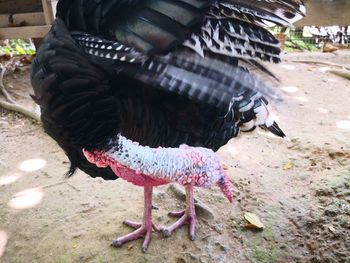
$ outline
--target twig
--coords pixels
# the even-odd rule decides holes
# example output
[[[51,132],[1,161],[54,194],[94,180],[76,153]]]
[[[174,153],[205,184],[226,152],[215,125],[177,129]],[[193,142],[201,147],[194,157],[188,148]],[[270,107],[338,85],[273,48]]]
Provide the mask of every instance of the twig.
[[[0,75],[0,90],[1,92],[4,96],[6,100],[12,103],[15,103],[15,101],[12,97],[8,92],[5,87],[5,85],[3,81],[5,73],[6,73],[6,68],[2,66],[0,69],[1,70]]]
[[[70,187],[78,192],[82,191],[81,190],[67,182],[67,185],[70,186]]]
[[[337,76],[344,78],[348,80],[350,80],[350,71],[344,70],[329,70],[329,72]]]
[[[293,60],[295,61],[291,61],[295,63],[312,64],[316,64],[329,66],[334,67],[338,67],[338,68],[350,70],[350,67],[343,65],[329,62],[323,61],[299,61]]]
[[[6,68],[2,66],[0,69],[1,70],[0,75],[0,91],[3,95],[7,101],[0,100],[0,107],[1,107],[10,111],[14,111],[23,114],[23,115],[33,119],[38,122],[41,122],[40,117],[37,113],[33,112],[18,104],[12,97],[6,89],[6,88],[3,81],[6,70]]]
[[[59,182],[43,186],[41,188],[45,189],[54,187],[66,184],[67,185],[72,188],[78,192],[80,192],[80,189],[77,188],[69,183],[65,180],[60,182]]]
[[[10,111],[14,111],[22,114],[26,116],[31,118],[36,121],[39,122],[41,121],[39,115],[31,111],[16,103],[12,103],[6,102],[2,100],[0,100],[0,107],[1,107]]]
[[[61,185],[66,184],[66,182],[64,181],[63,181],[56,183],[47,185],[40,187],[43,189],[45,189]]]

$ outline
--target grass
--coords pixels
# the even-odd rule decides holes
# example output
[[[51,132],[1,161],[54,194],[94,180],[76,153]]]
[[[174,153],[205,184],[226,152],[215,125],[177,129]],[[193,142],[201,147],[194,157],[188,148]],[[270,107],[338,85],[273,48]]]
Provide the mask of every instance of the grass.
[[[23,39],[12,39],[10,40],[6,40],[0,41],[0,56],[9,55],[9,56],[24,55],[31,55],[35,54],[36,51],[34,46],[31,41]]]
[[[319,51],[320,49],[316,46],[315,41],[312,35],[304,33],[304,32],[295,31],[289,28],[287,28],[284,32],[285,37],[285,41],[283,50],[288,52],[291,51],[300,51],[304,50],[313,52],[314,51]],[[270,29],[271,33],[275,35],[282,32],[280,27],[275,27]]]
[[[308,43],[308,42],[301,39],[290,37],[288,39],[288,36],[284,47],[284,51],[291,51],[304,50],[313,52],[317,51],[321,50],[314,45],[316,44]]]
[[[251,252],[251,256],[255,263],[270,263],[281,262],[282,259],[286,257],[287,252],[280,248],[280,243],[276,239],[272,226],[269,223],[265,225],[264,231],[260,233],[256,233],[256,235],[250,244]]]

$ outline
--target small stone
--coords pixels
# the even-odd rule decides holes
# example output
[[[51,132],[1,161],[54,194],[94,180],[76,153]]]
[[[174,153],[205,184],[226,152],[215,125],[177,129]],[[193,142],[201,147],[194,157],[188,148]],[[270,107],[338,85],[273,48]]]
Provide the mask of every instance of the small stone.
[[[334,234],[336,233],[336,229],[332,226],[331,225],[328,229]]]
[[[225,257],[222,255],[219,256],[214,258],[213,257],[213,262],[225,262]]]
[[[325,211],[325,215],[330,217],[334,217],[337,216],[338,212],[338,209],[335,208],[331,206],[331,207],[326,208]]]
[[[202,263],[209,263],[210,261],[208,257],[206,256],[202,256],[199,258],[199,262]]]
[[[191,253],[189,253],[190,258],[195,261],[198,261],[199,258],[197,258],[199,257]]]
[[[215,224],[213,227],[216,232],[220,234],[222,234],[224,229],[224,225],[221,223],[217,223],[219,224]]]
[[[227,252],[229,250],[228,246],[227,246],[223,244],[218,241],[214,243],[216,244],[214,245],[218,246],[221,251]]]
[[[207,235],[203,237],[202,240],[204,241],[208,241],[209,240],[211,236],[209,235]]]
[[[191,259],[190,263],[191,262],[195,262],[199,261],[199,257],[196,255],[189,252],[185,252],[181,253],[181,254],[185,255]]]
[[[76,233],[78,234],[75,234],[71,237],[74,239],[76,239],[82,236],[82,234],[80,233]]]

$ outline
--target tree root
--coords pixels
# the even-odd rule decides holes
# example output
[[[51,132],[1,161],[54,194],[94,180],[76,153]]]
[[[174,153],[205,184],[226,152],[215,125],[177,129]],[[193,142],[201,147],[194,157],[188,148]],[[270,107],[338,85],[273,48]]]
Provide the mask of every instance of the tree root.
[[[323,61],[294,61],[292,62],[299,63],[309,64],[316,65],[321,65],[338,68],[340,70],[336,70],[332,69],[326,71],[329,72],[337,76],[350,80],[350,67],[346,65],[343,65],[329,62]]]
[[[329,70],[329,72],[337,76],[344,78],[348,80],[350,80],[350,71],[348,70]]]
[[[36,113],[32,111],[31,111],[17,103],[7,90],[3,81],[5,75],[6,69],[5,67],[0,67],[1,72],[0,73],[0,93],[4,96],[5,100],[0,100],[0,107],[1,107],[7,110],[12,111],[19,113],[36,121],[36,122],[40,122],[40,116]]]
[[[350,70],[350,67],[346,65],[343,65],[329,62],[323,61],[317,61],[313,60],[315,61],[310,60],[306,61],[300,60],[301,61],[297,60],[293,60],[295,61],[291,61],[295,63],[311,64],[315,65],[319,64],[317,65],[322,65],[332,67],[336,67],[341,69]]]
[[[16,112],[21,114],[34,120],[38,122],[40,122],[40,116],[34,112],[31,111],[20,105],[16,103],[11,103],[0,100],[0,107],[1,107],[7,110]]]

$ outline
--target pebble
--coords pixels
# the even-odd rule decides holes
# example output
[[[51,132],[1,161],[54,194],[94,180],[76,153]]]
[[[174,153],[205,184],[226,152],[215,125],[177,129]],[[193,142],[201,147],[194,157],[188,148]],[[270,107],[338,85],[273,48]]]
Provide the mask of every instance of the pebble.
[[[182,258],[177,258],[176,261],[176,263],[186,263],[186,260]]]
[[[218,223],[218,224],[213,225],[214,230],[218,233],[221,234],[223,233],[224,229],[224,225],[222,223]]]
[[[199,257],[196,255],[189,252],[182,252],[184,253],[180,253],[187,256],[191,259],[191,262],[195,262],[199,261]]]
[[[324,213],[326,214],[324,215],[331,217],[335,217],[338,213],[338,209],[335,208],[331,206],[331,207],[326,208]]]
[[[208,241],[209,240],[211,236],[209,235],[207,235],[203,237],[202,240],[204,241]]]
[[[229,249],[229,247],[225,245],[218,241],[214,243],[216,244],[214,245],[218,246],[221,251],[227,252]]]
[[[208,257],[206,256],[202,256],[199,258],[199,262],[202,263],[209,263],[210,261]]]

